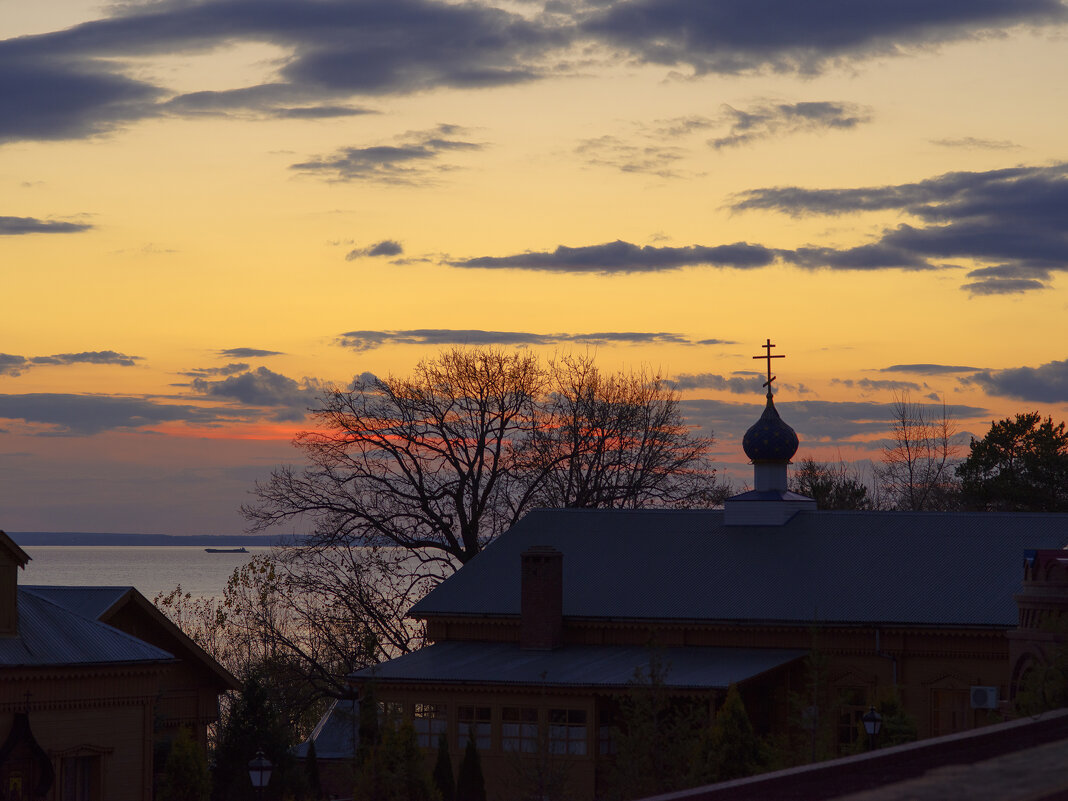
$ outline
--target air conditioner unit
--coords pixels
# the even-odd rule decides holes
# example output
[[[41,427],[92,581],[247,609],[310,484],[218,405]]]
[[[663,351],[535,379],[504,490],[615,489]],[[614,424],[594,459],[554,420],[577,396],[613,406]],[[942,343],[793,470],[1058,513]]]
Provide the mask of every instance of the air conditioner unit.
[[[998,688],[995,686],[974,686],[970,688],[971,708],[976,709],[996,709],[998,706]]]

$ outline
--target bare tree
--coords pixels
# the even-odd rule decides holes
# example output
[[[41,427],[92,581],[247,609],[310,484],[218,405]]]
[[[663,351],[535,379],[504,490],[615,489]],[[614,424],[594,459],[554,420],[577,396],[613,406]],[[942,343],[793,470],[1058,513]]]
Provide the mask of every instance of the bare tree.
[[[919,511],[945,509],[954,505],[956,493],[953,470],[960,449],[955,422],[950,418],[944,400],[940,407],[912,402],[908,391],[896,396],[892,405],[889,444],[884,447],[882,465],[875,468],[882,493],[897,509]]]

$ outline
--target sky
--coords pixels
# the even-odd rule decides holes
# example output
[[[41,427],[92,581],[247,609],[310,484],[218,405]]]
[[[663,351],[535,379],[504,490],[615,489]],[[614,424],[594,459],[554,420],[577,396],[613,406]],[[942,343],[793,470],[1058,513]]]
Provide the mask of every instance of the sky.
[[[592,354],[605,370],[649,368],[675,383],[689,424],[715,438],[715,462],[739,483],[750,475],[739,442],[763,404],[761,344],[776,344],[777,406],[802,439],[799,456],[859,463],[879,458],[895,396],[946,407],[964,444],[997,420],[1026,410],[1068,420],[1068,7],[1056,0],[506,0],[468,3],[421,0],[234,0],[22,3],[4,0],[0,15],[0,526],[8,530],[234,534],[246,528],[238,509],[273,466],[300,461],[290,443],[322,390],[364,373],[405,375],[419,361],[457,343]]]

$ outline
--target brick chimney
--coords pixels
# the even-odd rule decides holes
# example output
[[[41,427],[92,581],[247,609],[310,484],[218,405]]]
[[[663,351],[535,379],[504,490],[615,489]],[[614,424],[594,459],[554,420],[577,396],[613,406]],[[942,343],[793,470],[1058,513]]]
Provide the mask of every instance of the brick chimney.
[[[521,648],[527,650],[553,650],[563,645],[563,554],[550,546],[534,546],[521,554]]]

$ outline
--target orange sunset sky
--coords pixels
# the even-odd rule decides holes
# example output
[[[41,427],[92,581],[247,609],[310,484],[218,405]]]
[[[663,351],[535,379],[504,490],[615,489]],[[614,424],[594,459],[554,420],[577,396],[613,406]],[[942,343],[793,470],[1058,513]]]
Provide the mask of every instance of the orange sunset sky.
[[[738,441],[762,406],[760,346],[768,336],[788,358],[775,362],[778,407],[803,440],[800,455],[857,460],[877,459],[895,391],[948,406],[963,436],[984,434],[991,420],[1027,410],[1068,420],[1068,8],[1056,0],[849,0],[563,0],[468,3],[421,0],[182,0],[107,4],[54,0],[0,7],[0,528],[12,530],[235,534],[253,482],[300,455],[288,443],[323,384],[346,384],[362,372],[403,374],[444,346],[466,343],[594,353],[604,369],[649,367],[676,381],[689,422],[716,436],[717,463],[740,483],[749,475]]]

